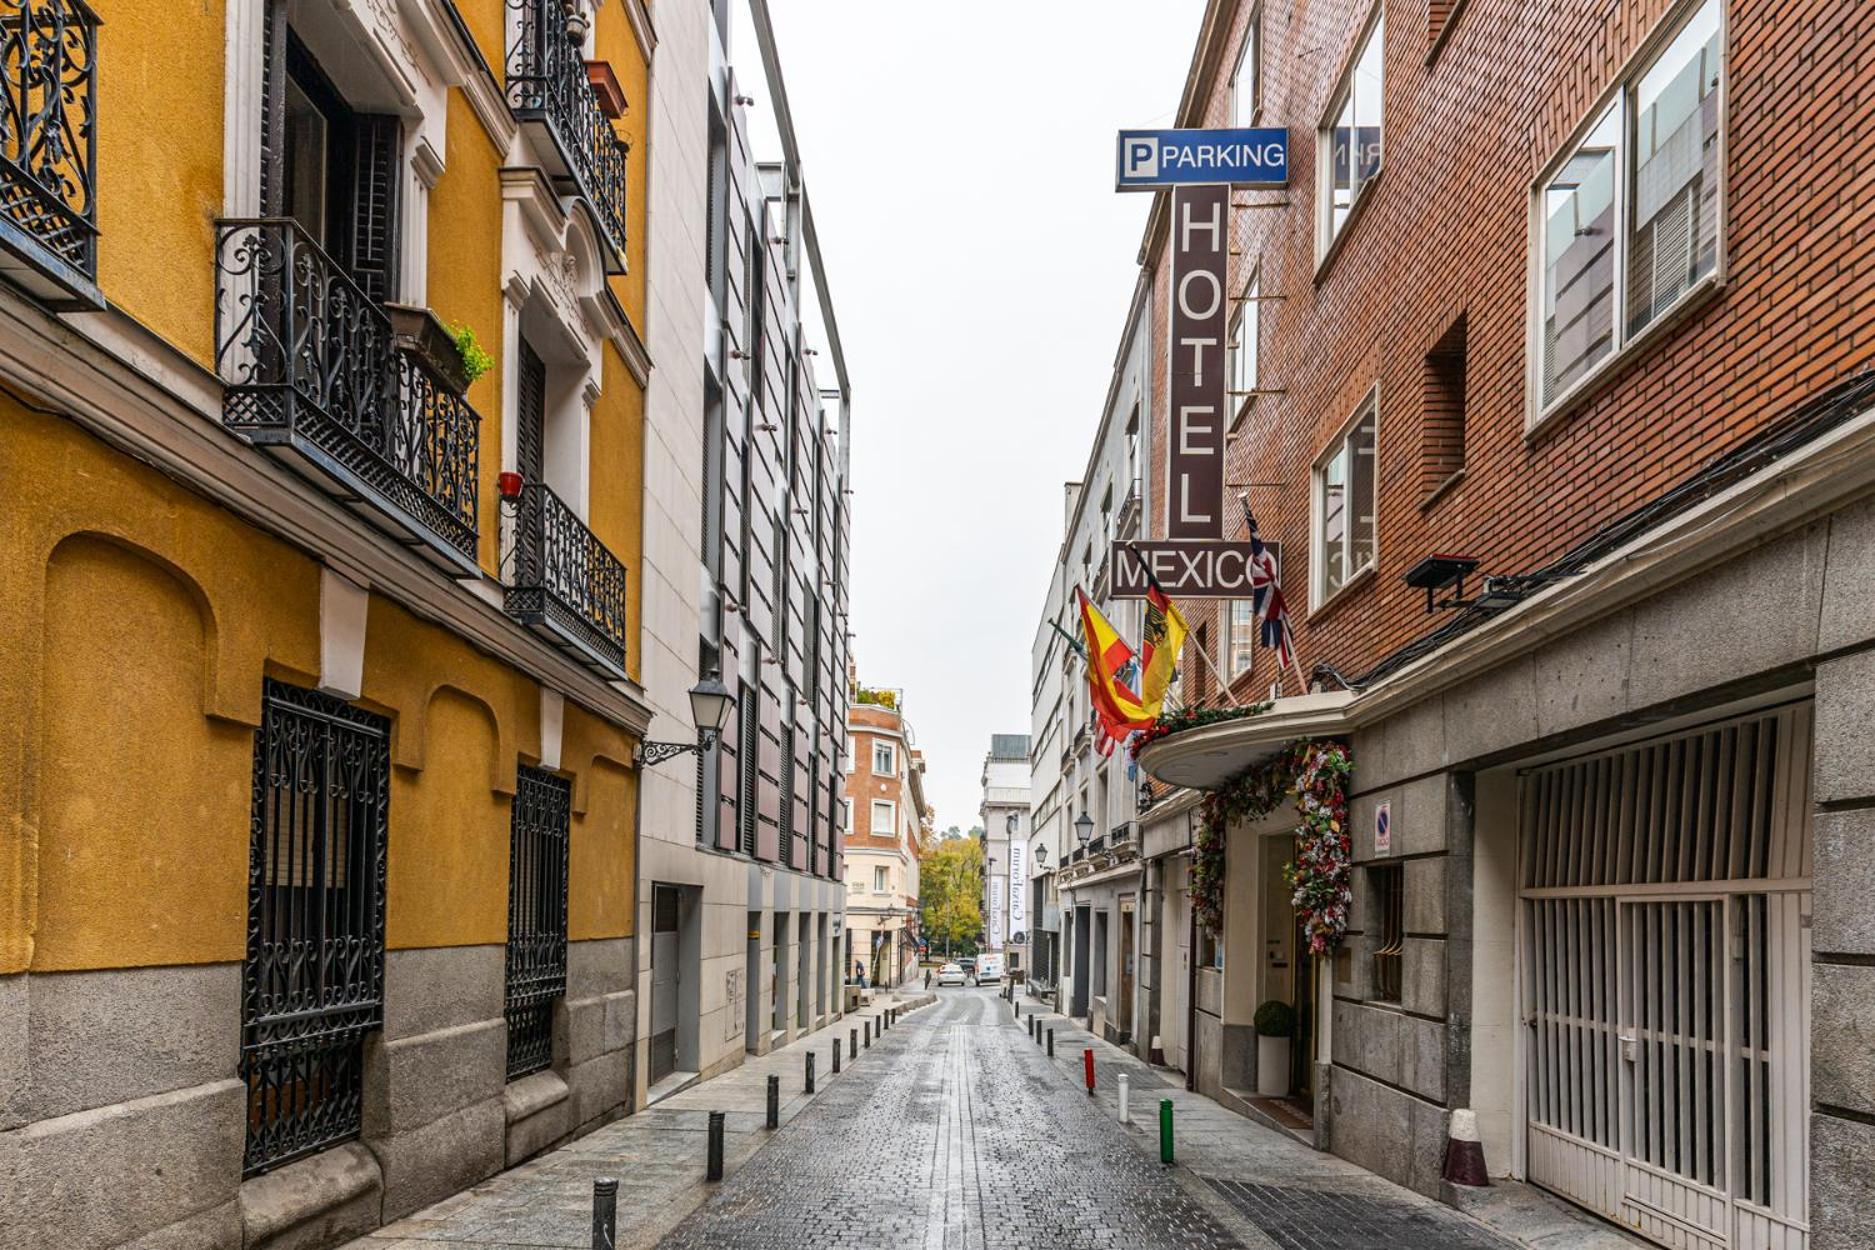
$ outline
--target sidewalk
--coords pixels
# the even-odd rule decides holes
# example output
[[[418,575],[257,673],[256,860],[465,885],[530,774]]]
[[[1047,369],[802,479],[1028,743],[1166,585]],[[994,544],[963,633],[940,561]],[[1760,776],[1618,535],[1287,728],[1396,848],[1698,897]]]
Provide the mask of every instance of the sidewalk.
[[[1118,1077],[1124,1072],[1130,1085],[1128,1134],[1142,1151],[1159,1155],[1159,1100],[1173,1102],[1175,1155],[1185,1189],[1201,1199],[1247,1246],[1302,1250],[1317,1246],[1365,1245],[1361,1232],[1393,1246],[1488,1247],[1540,1246],[1544,1250],[1632,1250],[1645,1244],[1526,1185],[1501,1182],[1479,1193],[1462,1212],[1397,1185],[1355,1165],[1239,1115],[1201,1094],[1185,1090],[1181,1073],[1152,1067],[1087,1032],[1078,1021],[1023,1003],[1022,1019],[1005,1025],[1026,1031],[1031,1013],[1055,1031],[1055,1065],[1065,1081],[1084,1088],[1083,1053],[1090,1047],[1095,1051],[1097,1106],[1119,1119]]]
[[[786,1124],[811,1101],[803,1091],[806,1054],[816,1055],[816,1089],[822,1091],[868,1057],[863,1030],[892,1006],[906,1011],[930,1003],[931,996],[911,986],[876,995],[873,1003],[764,1056],[749,1056],[740,1067],[671,1095],[653,1105],[349,1243],[347,1250],[433,1250],[525,1246],[587,1249],[591,1244],[592,1183],[602,1175],[618,1179],[617,1245],[622,1250],[654,1246],[716,1189],[704,1180],[709,1112],[726,1112],[724,1159],[726,1180],[765,1143],[766,1083],[770,1074],[781,1076],[780,1122]],[[857,1059],[848,1061],[845,1050],[852,1030],[863,1036]],[[836,1038],[842,1046],[842,1076],[831,1073],[831,1053]]]

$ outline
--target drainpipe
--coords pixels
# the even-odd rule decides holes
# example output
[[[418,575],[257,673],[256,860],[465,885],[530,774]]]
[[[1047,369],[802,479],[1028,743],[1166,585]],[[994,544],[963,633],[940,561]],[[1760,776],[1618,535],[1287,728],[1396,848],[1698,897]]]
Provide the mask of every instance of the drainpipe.
[[[1186,1090],[1196,1092],[1196,1010],[1197,940],[1198,929],[1195,908],[1188,908],[1189,912],[1187,1010],[1185,1059],[1186,1063]]]

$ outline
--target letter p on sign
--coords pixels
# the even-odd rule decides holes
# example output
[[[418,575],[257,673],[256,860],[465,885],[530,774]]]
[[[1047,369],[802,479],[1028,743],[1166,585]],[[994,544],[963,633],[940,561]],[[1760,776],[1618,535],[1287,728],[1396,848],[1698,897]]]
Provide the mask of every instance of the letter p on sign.
[[[1159,170],[1159,146],[1156,138],[1140,137],[1126,140],[1125,172],[1127,177],[1157,177]]]

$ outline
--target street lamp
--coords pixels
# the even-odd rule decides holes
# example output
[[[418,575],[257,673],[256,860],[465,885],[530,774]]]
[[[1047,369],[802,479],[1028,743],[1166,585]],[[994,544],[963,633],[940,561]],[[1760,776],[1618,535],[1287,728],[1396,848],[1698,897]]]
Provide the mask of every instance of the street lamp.
[[[1091,839],[1093,834],[1094,822],[1084,809],[1074,822],[1074,830],[1079,841],[1084,848]]]
[[[1018,830],[1020,822],[1019,814],[1012,811],[1007,815],[1006,822],[1006,831],[1010,837],[1014,837]]]
[[[652,767],[676,756],[692,752],[700,753],[715,741],[727,719],[733,697],[721,681],[719,672],[712,671],[688,692],[698,736],[695,743],[680,743],[651,741],[641,742],[634,752],[634,762],[641,767]]]

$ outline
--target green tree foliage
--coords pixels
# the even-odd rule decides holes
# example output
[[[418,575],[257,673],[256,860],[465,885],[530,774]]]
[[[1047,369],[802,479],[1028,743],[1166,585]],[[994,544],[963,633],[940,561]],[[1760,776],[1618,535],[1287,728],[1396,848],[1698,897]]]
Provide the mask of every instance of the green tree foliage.
[[[920,863],[920,899],[923,935],[929,940],[933,955],[972,948],[983,925],[980,904],[984,858],[981,841],[974,838],[949,838],[939,841]]]

